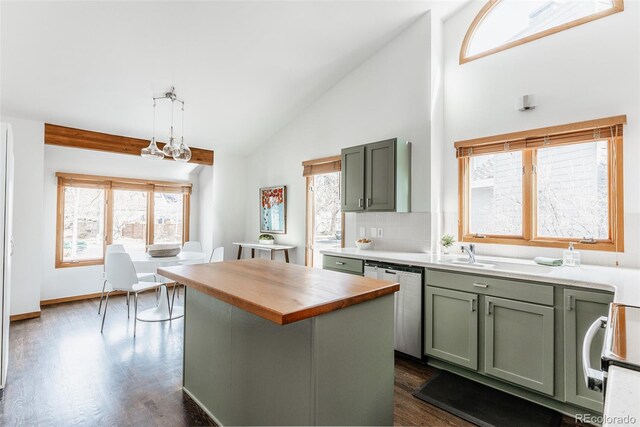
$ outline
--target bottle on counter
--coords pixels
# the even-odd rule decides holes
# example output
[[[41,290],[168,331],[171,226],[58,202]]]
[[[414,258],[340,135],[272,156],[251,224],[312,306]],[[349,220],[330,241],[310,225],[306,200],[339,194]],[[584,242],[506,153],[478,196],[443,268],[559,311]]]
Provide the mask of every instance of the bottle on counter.
[[[573,241],[569,243],[569,248],[563,251],[563,266],[574,267],[580,267],[581,261],[581,256],[579,251],[575,250]]]

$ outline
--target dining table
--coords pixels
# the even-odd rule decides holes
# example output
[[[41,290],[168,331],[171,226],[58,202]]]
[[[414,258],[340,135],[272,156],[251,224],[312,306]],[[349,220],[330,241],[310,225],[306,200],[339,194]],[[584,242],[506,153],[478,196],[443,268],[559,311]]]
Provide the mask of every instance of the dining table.
[[[199,264],[207,262],[208,254],[201,252],[182,251],[177,256],[163,257],[153,257],[145,252],[140,251],[136,252],[129,252],[137,273],[151,273],[156,274],[156,282],[172,283],[173,281],[157,274],[158,268],[172,266],[182,265]],[[140,312],[137,317],[138,320],[148,322],[159,322],[173,320],[184,316],[184,310],[183,306],[174,304],[175,296],[175,287],[170,301],[169,296],[166,286],[161,286],[157,306],[153,308]]]

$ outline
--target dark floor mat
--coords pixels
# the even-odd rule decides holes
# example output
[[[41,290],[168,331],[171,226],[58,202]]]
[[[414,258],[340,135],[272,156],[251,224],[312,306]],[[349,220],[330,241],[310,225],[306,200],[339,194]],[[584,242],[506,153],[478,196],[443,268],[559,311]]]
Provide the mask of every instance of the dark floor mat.
[[[562,418],[560,413],[528,401],[448,372],[442,371],[426,383],[417,391],[412,394],[418,398],[468,421],[483,427],[493,426],[497,427],[512,426],[524,427],[531,426],[559,426]]]

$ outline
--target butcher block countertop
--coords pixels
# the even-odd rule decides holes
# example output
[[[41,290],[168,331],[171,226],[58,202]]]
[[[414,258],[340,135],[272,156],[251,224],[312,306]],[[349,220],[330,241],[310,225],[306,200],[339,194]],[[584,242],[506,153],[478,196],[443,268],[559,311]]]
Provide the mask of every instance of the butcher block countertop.
[[[246,259],[226,262],[168,267],[157,269],[159,274],[215,298],[278,324],[283,325],[310,318],[394,293],[399,290],[399,284],[347,274],[260,259]]]

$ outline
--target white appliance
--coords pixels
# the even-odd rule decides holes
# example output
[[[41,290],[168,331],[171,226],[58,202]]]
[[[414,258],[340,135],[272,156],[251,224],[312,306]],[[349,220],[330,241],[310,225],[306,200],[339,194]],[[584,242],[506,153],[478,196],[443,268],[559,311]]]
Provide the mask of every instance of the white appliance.
[[[615,303],[610,303],[608,317],[601,317],[594,321],[585,334],[582,350],[582,356],[584,379],[588,388],[606,393],[607,373],[610,366],[618,366],[640,372],[640,307],[631,306]],[[601,354],[600,369],[591,366],[590,356],[592,343],[596,334],[604,328],[604,339]]]
[[[422,358],[422,310],[423,268],[405,266],[401,265],[371,262],[366,262],[364,276],[368,277],[397,282],[400,284],[400,290],[394,294],[395,298],[395,350],[418,358]]]
[[[0,392],[5,389],[8,364],[9,342],[10,304],[11,264],[11,258],[13,251],[12,226],[13,204],[13,166],[14,160],[12,146],[13,140],[11,126],[5,123],[0,123],[1,134],[0,139],[0,308],[2,312],[0,328]]]

